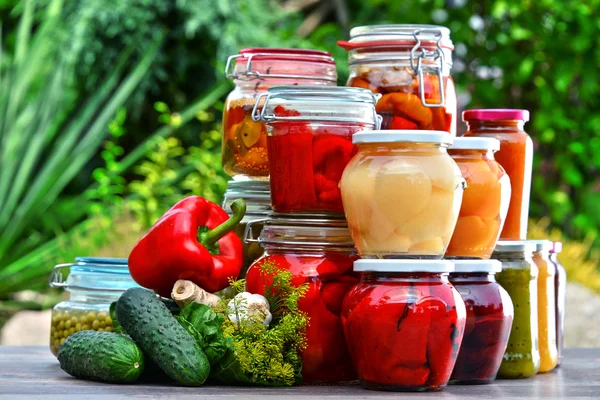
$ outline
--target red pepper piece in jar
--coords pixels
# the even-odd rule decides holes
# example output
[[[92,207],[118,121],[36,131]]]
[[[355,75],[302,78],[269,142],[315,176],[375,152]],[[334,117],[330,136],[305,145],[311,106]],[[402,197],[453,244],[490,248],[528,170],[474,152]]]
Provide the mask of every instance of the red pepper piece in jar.
[[[378,113],[396,116],[402,116],[418,124],[420,129],[431,129],[432,123],[432,116],[431,109],[423,106],[420,99],[417,95],[410,93],[395,92],[393,93],[384,94],[377,104],[376,109]]]
[[[419,126],[415,123],[409,120],[399,116],[393,116],[388,126],[388,129],[399,130],[408,130],[419,129]]]

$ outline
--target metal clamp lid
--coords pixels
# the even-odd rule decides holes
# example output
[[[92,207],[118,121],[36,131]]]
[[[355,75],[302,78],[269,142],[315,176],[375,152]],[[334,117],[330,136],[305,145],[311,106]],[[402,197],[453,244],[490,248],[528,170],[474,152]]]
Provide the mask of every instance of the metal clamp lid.
[[[441,30],[437,29],[421,29],[413,31],[413,35],[416,42],[410,53],[410,63],[411,67],[418,76],[420,96],[421,102],[423,106],[431,108],[439,108],[445,106],[445,90],[442,71],[445,62],[443,50],[441,46],[441,42],[443,37]],[[425,97],[424,76],[424,72],[421,64],[422,60],[430,57],[434,61],[439,60],[439,65],[434,66],[440,85],[440,103],[427,103]],[[429,34],[433,34],[437,38],[436,43],[436,49],[432,51],[425,48],[421,48],[421,40],[419,36],[422,34]],[[420,53],[416,53],[420,48]]]
[[[269,89],[267,93],[262,93],[256,97],[256,102],[252,111],[252,119],[257,122],[273,123],[279,121],[318,121],[331,122],[375,124],[375,129],[380,129],[382,121],[382,117],[376,113],[375,105],[382,95],[374,93],[366,89],[346,87],[291,86],[278,86]],[[348,116],[314,115],[298,115],[278,116],[268,111],[268,103],[273,100],[280,100],[322,102],[330,101],[335,102],[344,102],[357,104],[372,105],[373,117],[369,119],[363,118],[353,118]]]

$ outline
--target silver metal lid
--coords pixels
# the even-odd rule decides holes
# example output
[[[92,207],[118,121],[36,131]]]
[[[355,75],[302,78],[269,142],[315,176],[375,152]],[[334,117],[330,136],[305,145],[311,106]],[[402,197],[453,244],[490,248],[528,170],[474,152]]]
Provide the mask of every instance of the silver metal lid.
[[[439,40],[440,46],[453,49],[453,44],[450,38],[450,29],[443,26],[422,24],[383,24],[381,25],[371,25],[355,27],[350,30],[350,43],[358,45],[363,44],[366,46],[379,46],[388,45],[394,42],[423,42],[436,44]]]
[[[233,180],[228,182],[227,190],[225,191],[222,203],[222,207],[230,216],[232,213],[230,206],[233,201],[242,197],[246,202],[246,213],[242,221],[245,222],[259,218],[266,218],[272,210],[270,194],[270,185],[268,181],[237,181]]]
[[[536,245],[528,241],[498,241],[494,250],[494,253],[507,253],[516,252],[533,253],[536,249]]]
[[[500,148],[500,142],[498,139],[482,137],[457,137],[449,148],[449,150],[477,150],[490,151],[497,152]]]
[[[362,259],[354,261],[354,271],[359,272],[422,272],[441,273],[454,272],[454,266],[451,261],[443,260],[419,260],[397,259]]]
[[[352,138],[354,144],[369,143],[436,143],[445,146],[447,146],[453,143],[453,137],[445,131],[421,130],[364,130],[353,135]]]
[[[485,273],[496,273],[502,271],[502,263],[497,260],[490,259],[488,260],[453,260],[455,272],[459,273],[476,273],[480,272]]]

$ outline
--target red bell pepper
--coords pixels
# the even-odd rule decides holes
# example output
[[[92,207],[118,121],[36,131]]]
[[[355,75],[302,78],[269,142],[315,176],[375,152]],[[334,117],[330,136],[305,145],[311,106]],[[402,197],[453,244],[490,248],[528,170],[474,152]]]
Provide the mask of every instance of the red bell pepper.
[[[242,243],[239,237],[232,231],[244,216],[246,208],[245,200],[239,199],[233,202],[231,206],[233,213],[231,219],[220,206],[199,196],[190,196],[180,201],[164,214],[141,240],[135,245],[128,259],[129,269],[134,280],[142,286],[154,290],[161,296],[169,297],[173,286],[177,280],[183,279],[192,281],[207,291],[216,292],[228,287],[230,278],[237,278],[243,265],[244,255]]]

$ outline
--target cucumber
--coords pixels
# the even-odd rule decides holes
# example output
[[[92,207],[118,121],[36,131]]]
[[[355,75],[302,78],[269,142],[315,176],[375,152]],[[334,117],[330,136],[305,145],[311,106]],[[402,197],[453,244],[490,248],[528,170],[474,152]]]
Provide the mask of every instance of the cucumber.
[[[170,377],[180,384],[187,386],[201,386],[208,377],[210,370],[210,365],[206,356],[194,338],[175,318],[154,292],[140,288],[130,288],[117,301],[116,311],[117,319],[126,331],[145,353],[149,357]]]
[[[144,362],[143,353],[136,343],[126,336],[112,332],[99,332],[91,330],[77,332],[70,336],[66,340],[60,347],[57,355],[61,368],[69,374],[77,378],[114,383],[131,383],[136,381],[142,373],[144,368]]]

